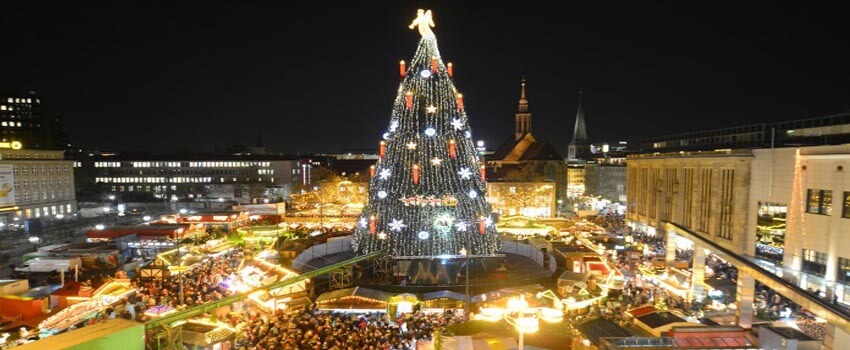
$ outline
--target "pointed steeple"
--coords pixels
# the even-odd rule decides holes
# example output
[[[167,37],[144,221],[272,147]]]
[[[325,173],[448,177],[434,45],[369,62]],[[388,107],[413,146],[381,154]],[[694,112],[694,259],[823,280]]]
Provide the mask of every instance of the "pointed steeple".
[[[577,112],[572,141],[570,142],[568,150],[568,159],[585,159],[589,153],[589,150],[587,138],[586,123],[582,103],[582,92],[579,90],[579,96]]]
[[[528,110],[528,101],[526,97],[526,79],[523,75],[521,82],[521,96],[519,100],[519,104],[518,111],[515,115],[515,139],[518,140],[524,135],[531,132],[531,114]]]

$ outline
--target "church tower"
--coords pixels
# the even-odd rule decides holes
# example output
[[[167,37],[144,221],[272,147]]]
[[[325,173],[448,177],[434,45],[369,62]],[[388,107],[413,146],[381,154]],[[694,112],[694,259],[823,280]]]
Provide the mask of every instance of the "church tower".
[[[568,147],[568,160],[586,160],[589,155],[590,151],[587,138],[586,124],[582,104],[582,93],[579,91],[579,99],[573,137]]]
[[[515,115],[515,139],[518,140],[526,134],[531,132],[531,114],[528,110],[528,101],[526,98],[526,80],[524,76],[521,81],[521,96],[519,100],[519,106],[518,111]]]

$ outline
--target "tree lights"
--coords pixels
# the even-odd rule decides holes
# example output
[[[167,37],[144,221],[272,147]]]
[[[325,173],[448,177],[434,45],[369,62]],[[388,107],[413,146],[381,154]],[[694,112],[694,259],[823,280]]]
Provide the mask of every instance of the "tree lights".
[[[470,256],[496,256],[499,242],[491,217],[491,208],[485,199],[486,189],[483,172],[478,173],[473,170],[482,166],[472,139],[462,96],[453,85],[451,65],[443,65],[435,37],[429,27],[433,26],[429,14],[423,11],[412,26],[419,26],[422,37],[412,60],[400,65],[402,79],[392,111],[380,158],[376,166],[376,175],[371,179],[369,201],[362,213],[363,223],[356,228],[352,246],[359,255],[385,249],[390,257],[425,258],[449,255],[454,256],[464,247]]]

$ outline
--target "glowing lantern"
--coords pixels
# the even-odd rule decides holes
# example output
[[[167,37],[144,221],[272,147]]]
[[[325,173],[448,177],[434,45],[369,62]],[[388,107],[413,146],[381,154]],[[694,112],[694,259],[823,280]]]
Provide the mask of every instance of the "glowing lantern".
[[[406,107],[408,110],[412,108],[412,104],[413,102],[412,97],[413,99],[413,94],[410,90],[405,93],[405,97]]]
[[[456,97],[457,99],[457,103],[458,109],[459,111],[463,111],[464,108],[463,103],[463,95],[459,93],[458,93]]]
[[[414,164],[413,167],[412,171],[412,175],[413,183],[418,185],[419,181],[420,169],[418,164]]]
[[[399,69],[400,77],[402,77],[403,78],[406,74],[406,67],[404,59],[399,62]]]
[[[452,77],[453,77],[453,65],[450,61],[448,64],[447,62],[447,71],[449,76]]]
[[[385,157],[386,149],[386,142],[382,140],[381,142],[380,140],[380,150],[379,152],[380,158],[384,158]]]
[[[376,219],[374,215],[370,217],[369,224],[369,230],[370,234],[375,234],[376,230]]]
[[[456,143],[453,139],[449,141],[449,154],[450,158],[454,159],[456,156]]]
[[[436,57],[432,57],[431,62],[431,72],[433,73],[437,73],[438,67],[437,61]]]

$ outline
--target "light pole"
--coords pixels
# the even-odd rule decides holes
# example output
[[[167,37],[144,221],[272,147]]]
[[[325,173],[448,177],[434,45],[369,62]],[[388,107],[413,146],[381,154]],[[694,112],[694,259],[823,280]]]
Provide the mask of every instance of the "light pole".
[[[470,286],[469,279],[469,260],[467,251],[464,246],[460,251],[460,255],[464,257],[465,263],[465,305],[464,303],[465,313],[464,315],[468,321],[469,320],[470,306],[471,299],[469,290]]]
[[[522,296],[509,299],[506,308],[482,308],[478,318],[487,321],[496,322],[494,321],[504,320],[518,331],[518,350],[524,350],[524,334],[531,334],[539,331],[539,320],[542,319],[547,322],[554,323],[563,321],[563,311],[545,307],[530,308],[523,294]]]

